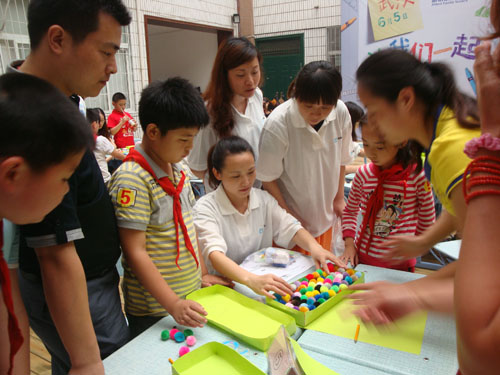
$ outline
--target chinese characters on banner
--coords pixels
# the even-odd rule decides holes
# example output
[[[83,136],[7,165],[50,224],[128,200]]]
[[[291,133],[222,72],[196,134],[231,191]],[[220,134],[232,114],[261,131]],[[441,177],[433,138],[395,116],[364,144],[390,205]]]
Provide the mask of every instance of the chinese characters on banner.
[[[422,15],[419,2],[421,0],[368,0],[369,12],[375,41],[385,39],[414,31],[423,28]]]

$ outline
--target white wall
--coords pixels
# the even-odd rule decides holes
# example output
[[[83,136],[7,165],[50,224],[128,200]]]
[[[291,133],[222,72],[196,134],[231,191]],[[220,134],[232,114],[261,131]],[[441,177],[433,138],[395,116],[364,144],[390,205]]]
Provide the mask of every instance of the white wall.
[[[153,81],[175,76],[180,76],[187,79],[195,86],[199,86],[203,92],[209,81],[211,70],[217,51],[217,32],[205,32],[174,28],[163,26],[150,25],[148,28],[149,34],[149,46],[151,77]]]
[[[141,90],[149,83],[147,66],[146,43],[144,20],[145,15],[215,27],[226,29],[233,29],[233,25],[231,19],[232,14],[237,13],[237,0],[124,0],[132,15],[133,20],[130,26],[134,89],[137,103],[139,102]]]
[[[340,24],[340,16],[341,4],[340,0],[253,0],[254,6],[254,29],[256,38],[294,34],[304,34],[304,49],[305,63],[317,60],[327,60],[327,33],[326,28],[332,26]]]

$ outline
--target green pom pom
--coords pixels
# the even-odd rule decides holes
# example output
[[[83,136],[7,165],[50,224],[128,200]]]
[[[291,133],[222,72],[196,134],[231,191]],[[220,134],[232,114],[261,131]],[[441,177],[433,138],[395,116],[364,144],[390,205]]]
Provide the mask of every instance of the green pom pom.
[[[167,330],[163,330],[161,333],[161,340],[163,341],[167,341],[169,338],[169,331]]]
[[[194,336],[194,334],[192,330],[190,329],[185,329],[184,331],[184,335],[186,338],[190,336]]]

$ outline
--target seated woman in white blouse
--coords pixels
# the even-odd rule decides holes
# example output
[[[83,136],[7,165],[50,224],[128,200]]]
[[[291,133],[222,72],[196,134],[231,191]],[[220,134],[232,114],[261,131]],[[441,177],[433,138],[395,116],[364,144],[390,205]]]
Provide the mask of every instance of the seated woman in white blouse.
[[[210,273],[218,273],[230,279],[249,286],[255,293],[272,297],[269,290],[283,295],[292,292],[288,283],[274,274],[255,275],[238,266],[248,255],[260,249],[272,246],[273,242],[279,246],[289,248],[296,244],[309,251],[317,266],[327,270],[326,261],[329,260],[338,265],[345,266],[337,257],[319,245],[310,233],[306,231],[296,219],[279,206],[276,200],[268,192],[252,187],[256,177],[254,152],[247,141],[237,136],[232,136],[221,140],[214,146],[209,154],[208,167],[210,181],[217,189],[201,198],[194,207],[194,221],[202,254]]]

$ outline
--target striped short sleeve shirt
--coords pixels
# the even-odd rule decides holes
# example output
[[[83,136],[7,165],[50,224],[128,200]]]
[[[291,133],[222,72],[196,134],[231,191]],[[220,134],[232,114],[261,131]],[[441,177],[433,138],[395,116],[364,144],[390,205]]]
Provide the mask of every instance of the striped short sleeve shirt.
[[[109,188],[116,214],[118,226],[124,228],[145,231],[146,235],[146,250],[163,278],[178,296],[182,298],[191,292],[200,288],[201,284],[201,270],[186,247],[182,230],[179,225],[179,253],[178,268],[175,261],[177,255],[176,234],[173,216],[173,198],[166,194],[160,185],[156,183],[152,176],[137,163],[130,161],[121,165],[110,181]],[[139,282],[124,257],[123,259],[124,273],[123,287],[126,313],[138,316],[163,316],[168,314],[163,308]],[[181,177],[181,169],[187,175],[181,195],[182,213],[194,249],[199,260],[199,254],[193,221],[192,210],[195,200],[188,177],[188,171],[180,164],[173,164],[175,186]],[[164,172],[148,157],[140,147],[136,147],[137,151],[141,152],[159,178],[165,176]]]

